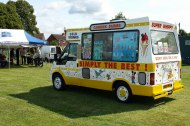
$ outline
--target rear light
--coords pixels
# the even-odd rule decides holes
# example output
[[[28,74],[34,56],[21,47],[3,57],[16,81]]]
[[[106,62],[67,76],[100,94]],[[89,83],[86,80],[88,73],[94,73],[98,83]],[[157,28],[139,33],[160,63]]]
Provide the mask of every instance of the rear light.
[[[152,73],[150,75],[150,85],[154,85],[155,83],[155,75],[156,74]]]

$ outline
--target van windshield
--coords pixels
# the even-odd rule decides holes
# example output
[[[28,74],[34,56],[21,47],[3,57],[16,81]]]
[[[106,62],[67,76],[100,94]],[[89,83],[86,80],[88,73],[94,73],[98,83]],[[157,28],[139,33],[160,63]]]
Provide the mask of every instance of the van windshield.
[[[153,52],[155,55],[166,54],[177,54],[178,52],[178,50],[176,40],[173,32],[169,32],[157,31],[151,31],[151,35],[152,45]]]

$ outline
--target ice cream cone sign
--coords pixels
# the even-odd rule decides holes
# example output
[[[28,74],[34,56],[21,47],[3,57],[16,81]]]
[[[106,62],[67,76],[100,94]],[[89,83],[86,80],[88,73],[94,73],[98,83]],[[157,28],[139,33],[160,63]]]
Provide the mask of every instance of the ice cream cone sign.
[[[143,56],[144,56],[147,50],[148,44],[148,37],[146,33],[143,34],[142,32],[141,37],[141,42],[142,52]]]

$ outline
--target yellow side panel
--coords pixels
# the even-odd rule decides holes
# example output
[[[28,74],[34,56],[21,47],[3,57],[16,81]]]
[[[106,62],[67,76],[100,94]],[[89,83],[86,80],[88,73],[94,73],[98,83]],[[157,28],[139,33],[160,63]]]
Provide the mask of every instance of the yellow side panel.
[[[149,86],[137,85],[131,84],[130,86],[133,94],[135,95],[146,96],[152,96],[153,94],[153,87]]]
[[[83,80],[79,78],[67,77],[64,79],[66,80],[66,84],[69,85],[74,85],[81,86],[81,80]]]
[[[64,75],[62,71],[61,73],[60,73],[65,81],[66,85],[74,85],[81,86],[80,83],[81,85],[81,80],[83,79],[73,77],[69,77]]]
[[[95,80],[83,79],[82,82],[81,86],[93,88],[98,89],[107,90],[112,91],[112,82],[100,81]]]
[[[63,77],[67,85],[74,85],[86,87],[98,89],[112,91],[112,82],[101,81],[86,79],[77,78],[64,76],[64,74],[61,74]]]

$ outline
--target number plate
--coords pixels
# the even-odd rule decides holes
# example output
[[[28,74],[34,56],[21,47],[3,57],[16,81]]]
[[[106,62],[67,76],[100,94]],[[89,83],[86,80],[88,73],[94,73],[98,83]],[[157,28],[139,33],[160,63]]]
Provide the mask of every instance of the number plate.
[[[167,85],[163,85],[163,89],[172,88],[172,84],[165,84]]]

